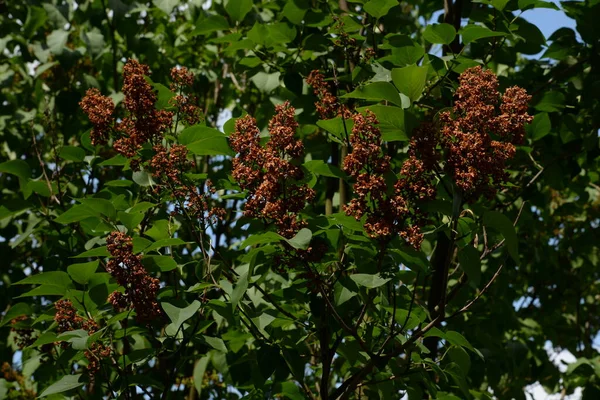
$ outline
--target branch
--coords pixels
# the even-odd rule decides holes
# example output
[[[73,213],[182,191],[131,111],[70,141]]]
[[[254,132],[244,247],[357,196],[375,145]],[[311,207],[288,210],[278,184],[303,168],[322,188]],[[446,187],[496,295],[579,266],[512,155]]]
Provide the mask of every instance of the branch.
[[[331,399],[343,398],[347,398],[352,392],[361,382],[365,376],[369,374],[378,363],[384,365],[391,359],[399,355],[430,330],[441,322],[440,315],[434,319],[425,327],[416,331],[413,336],[395,350],[378,359],[371,358],[367,364],[362,369],[358,371],[340,385],[330,397]]]
[[[491,286],[500,274],[504,266],[505,261],[508,256],[505,256],[505,259],[500,265],[492,277],[484,287],[475,297],[459,310],[454,313],[448,318],[452,318],[455,316],[467,311],[477,300],[483,296]],[[505,239],[504,239],[498,243],[491,248],[483,252],[481,259],[488,255],[501,246],[505,243]],[[523,209],[526,202],[523,201],[520,208],[516,218],[514,222],[513,221],[513,226],[516,226],[520,218]]]

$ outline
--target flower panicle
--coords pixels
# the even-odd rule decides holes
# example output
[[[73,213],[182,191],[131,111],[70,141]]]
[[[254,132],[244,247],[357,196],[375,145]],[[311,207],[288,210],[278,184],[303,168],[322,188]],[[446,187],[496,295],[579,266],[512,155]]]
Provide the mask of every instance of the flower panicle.
[[[289,159],[300,158],[303,153],[303,143],[293,137],[298,125],[294,118],[295,109],[287,102],[276,107],[276,112],[269,125],[270,140],[264,148],[260,143],[260,132],[253,117],[246,116],[236,121],[235,131],[230,138],[231,147],[238,155],[233,161],[232,175],[242,189],[248,191],[247,200],[244,209],[244,215],[274,222],[280,234],[288,238],[292,237],[305,225],[304,221],[299,220],[297,215],[314,196],[316,192],[300,181],[305,177],[302,169],[293,164]]]
[[[516,150],[515,145],[522,143],[525,132],[525,125],[531,122],[532,118],[527,112],[529,102],[531,98],[524,89],[517,87],[509,87],[501,97],[498,91],[497,77],[490,71],[477,66],[464,71],[459,78],[459,86],[456,92],[453,113],[446,111],[440,114],[441,128],[440,142],[447,154],[445,168],[463,194],[466,199],[476,199],[481,196],[491,197],[495,195],[499,186],[509,178],[506,169],[507,161],[514,157]]]
[[[133,243],[131,238],[124,233],[115,231],[110,233],[106,241],[108,250],[111,255],[111,257],[106,266],[106,270],[116,279],[117,283],[125,289],[121,294],[115,294],[111,295],[111,302],[116,309],[126,308],[135,310],[138,322],[150,322],[162,316],[162,311],[159,306],[156,297],[159,287],[159,280],[150,276],[142,265],[141,256],[133,254]]]

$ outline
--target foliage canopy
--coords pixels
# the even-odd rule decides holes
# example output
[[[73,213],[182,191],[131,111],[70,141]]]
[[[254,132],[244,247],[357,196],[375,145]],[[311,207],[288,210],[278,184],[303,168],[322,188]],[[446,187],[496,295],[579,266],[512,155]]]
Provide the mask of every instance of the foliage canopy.
[[[523,17],[530,9],[559,7],[541,0],[426,1],[360,0],[221,0],[217,1],[31,0],[24,2],[0,2],[0,190],[0,253],[3,257],[0,335],[0,398],[302,399],[306,398],[525,399],[524,386],[540,382],[549,393],[569,394],[582,387],[585,400],[600,397],[600,358],[593,344],[600,325],[598,276],[600,80],[600,2],[561,2],[560,9],[577,22],[576,30],[559,26],[549,39]],[[566,368],[554,364],[547,346],[571,352],[577,360]]]

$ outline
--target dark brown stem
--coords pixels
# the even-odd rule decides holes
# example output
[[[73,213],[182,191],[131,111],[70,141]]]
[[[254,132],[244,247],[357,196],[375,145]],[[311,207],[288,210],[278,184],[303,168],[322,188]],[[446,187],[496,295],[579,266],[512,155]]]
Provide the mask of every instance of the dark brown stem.
[[[339,211],[343,213],[343,208],[347,201],[347,189],[346,184],[342,178],[340,178],[339,181]],[[348,147],[346,146],[342,146],[341,149],[340,162],[343,163],[343,161],[346,157],[348,154]]]
[[[111,41],[112,59],[113,77],[114,85],[114,89],[116,93],[118,91],[119,81],[119,77],[117,67],[117,48],[115,36],[115,32],[114,19],[112,22],[109,18],[106,5],[105,0],[101,0],[101,2],[104,13],[109,29],[109,33]]]
[[[325,204],[325,215],[331,215],[333,212],[333,199],[336,189],[336,178],[327,178],[327,184]],[[339,163],[339,152],[337,143],[332,143],[331,146],[332,162],[330,164],[337,167]]]
[[[428,308],[430,315],[434,318],[443,320],[445,312],[446,298],[446,292],[448,281],[448,271],[454,249],[455,236],[454,221],[451,228],[450,238],[443,232],[438,232],[438,239],[436,249],[433,255],[432,260],[433,273],[428,301]],[[431,358],[435,360],[437,353],[439,338],[433,336],[426,339],[424,343],[431,354]]]
[[[461,17],[463,5],[462,0],[455,0],[454,4],[452,0],[444,0],[444,22],[453,25],[457,32],[461,26]],[[459,40],[459,35],[457,35],[454,40],[450,45],[444,47],[444,52],[445,54],[448,50],[454,54],[458,54],[461,50],[463,46],[461,44]]]

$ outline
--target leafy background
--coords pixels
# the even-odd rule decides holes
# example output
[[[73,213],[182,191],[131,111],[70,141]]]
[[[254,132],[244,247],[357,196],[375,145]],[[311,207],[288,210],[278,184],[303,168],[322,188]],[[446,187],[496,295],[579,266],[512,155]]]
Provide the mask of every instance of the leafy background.
[[[383,138],[397,171],[406,156],[406,146],[415,126],[451,104],[460,71],[483,64],[498,75],[502,89],[517,84],[533,95],[530,112],[535,117],[511,166],[511,182],[495,199],[468,205],[473,215],[461,218],[463,232],[473,238],[488,230],[490,242],[513,241],[512,261],[503,245],[481,263],[457,262],[447,284],[460,288],[447,306],[449,315],[477,296],[505,259],[509,261],[489,288],[470,309],[440,326],[441,352],[431,359],[423,345],[374,371],[350,397],[397,398],[406,392],[410,398],[525,398],[523,387],[539,381],[548,392],[567,395],[579,387],[583,398],[595,399],[599,396],[600,359],[593,343],[598,331],[598,169],[600,4],[594,1],[560,2],[560,10],[575,21],[575,28],[559,27],[548,38],[522,16],[534,8],[559,8],[556,4],[537,0],[489,0],[449,2],[456,15],[444,14],[441,1],[240,1],[218,2],[156,0],[149,3],[116,0],[70,1],[0,2],[1,159],[0,251],[2,255],[0,360],[12,363],[17,376],[0,378],[0,397],[27,398],[35,393],[55,398],[117,396],[128,398],[143,390],[152,398],[304,398],[318,389],[323,370],[318,333],[324,331],[341,341],[331,366],[332,391],[369,361],[359,342],[325,312],[323,301],[307,289],[306,277],[294,272],[277,273],[273,255],[285,247],[306,248],[313,237],[327,241],[329,260],[336,260],[339,245],[356,274],[332,293],[336,308],[350,322],[365,303],[369,312],[357,335],[378,349],[377,332],[388,323],[389,285],[369,267],[378,248],[365,235],[361,224],[338,213],[348,187],[329,189],[342,175],[329,157],[338,157],[344,129],[339,120],[320,120],[314,109],[315,96],[304,80],[314,68],[324,72],[348,104],[370,107],[380,120]],[[88,88],[97,88],[118,103],[123,100],[121,71],[128,57],[149,65],[160,105],[168,104],[171,67],[186,66],[196,74],[193,88],[206,123],[198,141],[184,143],[218,189],[216,197],[230,213],[207,234],[217,249],[202,256],[186,222],[169,216],[169,201],[152,197],[150,176],[136,173],[108,147],[90,145],[90,125],[78,104]],[[240,216],[244,195],[229,177],[232,153],[224,136],[232,133],[235,118],[248,113],[265,129],[277,106],[287,99],[297,109],[298,133],[306,148],[305,165],[318,198],[304,211],[310,233],[283,244],[261,223]],[[105,298],[116,286],[99,264],[107,255],[103,241],[116,224],[129,230],[148,270],[163,282],[158,301],[169,318],[153,327],[136,324],[133,317],[113,313]],[[398,317],[414,318],[414,328],[431,320],[420,291],[426,287],[438,234],[429,233],[419,254],[407,251],[398,240],[385,258],[397,296]],[[91,307],[79,313],[92,315],[104,329],[98,338],[83,332],[57,337],[53,303],[63,297]],[[85,368],[85,351],[98,340],[114,345],[116,362],[105,359],[93,392]],[[442,228],[452,215],[452,199],[441,196],[432,212]],[[553,364],[547,347],[571,352],[576,360],[565,369]],[[33,329],[35,343],[20,350],[14,339],[19,329]],[[335,43],[345,34],[358,42],[360,60]],[[483,216],[490,209],[499,213],[502,223],[486,221]],[[362,57],[369,48],[376,49],[374,58]],[[42,346],[57,342],[49,356]],[[463,268],[470,281],[460,286]],[[326,216],[329,200],[334,212]]]

